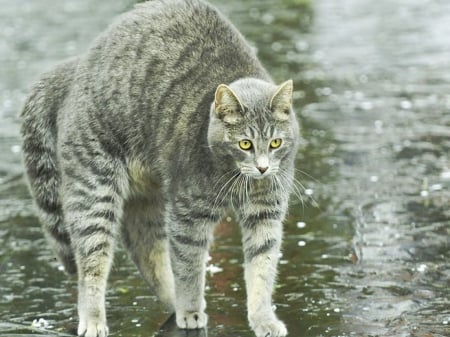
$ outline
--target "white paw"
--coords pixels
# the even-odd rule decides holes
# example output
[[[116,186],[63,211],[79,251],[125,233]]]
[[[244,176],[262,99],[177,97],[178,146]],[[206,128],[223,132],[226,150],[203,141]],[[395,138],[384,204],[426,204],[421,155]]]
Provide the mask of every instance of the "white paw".
[[[109,332],[105,320],[95,319],[90,318],[92,319],[81,319],[78,326],[77,334],[78,336],[91,337],[107,337]]]
[[[266,319],[255,321],[251,325],[257,337],[283,337],[287,335],[287,330],[283,322],[275,318],[269,318],[271,319]]]
[[[177,312],[176,314],[176,318],[177,326],[182,329],[200,329],[205,327],[207,323],[207,316],[204,312],[192,311],[188,311],[184,312]]]

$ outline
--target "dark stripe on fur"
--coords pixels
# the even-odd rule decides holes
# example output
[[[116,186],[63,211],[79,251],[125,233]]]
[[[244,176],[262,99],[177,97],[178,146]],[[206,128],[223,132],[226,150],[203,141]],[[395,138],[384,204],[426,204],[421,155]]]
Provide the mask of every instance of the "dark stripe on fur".
[[[85,228],[84,228],[78,232],[78,236],[81,238],[91,236],[99,233],[112,237],[113,235],[113,233],[108,229],[103,226],[97,225],[91,225]]]
[[[172,238],[178,242],[184,245],[194,246],[197,247],[206,248],[208,245],[208,241],[205,239],[196,239],[190,236],[182,235],[173,235]]]
[[[112,223],[116,221],[116,219],[115,212],[111,210],[105,209],[101,210],[94,210],[86,215],[88,219],[91,218],[97,218],[104,219]]]
[[[257,256],[266,253],[274,247],[276,246],[277,242],[277,240],[273,239],[268,239],[262,245],[258,246],[254,246],[246,247],[245,252],[244,250],[245,257],[247,261],[250,261]]]
[[[276,210],[265,210],[260,212],[252,214],[249,214],[245,216],[245,226],[248,227],[252,227],[258,223],[258,222],[268,220],[279,220],[281,216],[281,212]]]

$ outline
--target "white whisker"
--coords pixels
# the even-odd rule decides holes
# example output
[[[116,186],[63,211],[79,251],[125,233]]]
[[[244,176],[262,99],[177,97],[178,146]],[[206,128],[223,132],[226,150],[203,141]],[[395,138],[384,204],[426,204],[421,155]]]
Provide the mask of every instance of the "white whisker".
[[[217,194],[213,203],[213,211],[215,212],[216,209],[221,206],[224,201],[229,193],[230,193],[230,190],[234,184],[236,179],[240,176],[239,170],[235,169],[227,172],[220,177],[216,183],[215,182],[214,188],[217,187],[222,180],[226,179],[225,183],[222,186]]]

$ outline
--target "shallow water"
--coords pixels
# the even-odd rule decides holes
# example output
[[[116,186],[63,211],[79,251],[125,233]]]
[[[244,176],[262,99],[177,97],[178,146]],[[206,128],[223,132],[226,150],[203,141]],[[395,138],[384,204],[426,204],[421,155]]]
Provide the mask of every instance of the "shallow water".
[[[278,315],[285,321],[292,336],[396,336],[429,337],[450,336],[450,158],[450,2],[443,0],[340,0],[230,1],[219,6],[238,26],[258,50],[261,59],[277,81],[293,78],[296,86],[295,101],[303,129],[304,140],[297,161],[299,187],[304,202],[294,199],[286,223],[284,247],[275,299]],[[0,336],[66,336],[74,333],[76,326],[76,283],[61,272],[42,236],[22,175],[17,114],[27,92],[40,73],[63,58],[82,52],[115,15],[132,6],[132,1],[43,0],[0,1],[0,197]],[[176,329],[171,320],[159,330],[168,317],[141,279],[123,250],[117,254],[109,284],[108,299],[108,318],[112,336],[254,336],[247,326],[239,230],[235,224],[226,221],[218,227],[208,278],[207,302],[210,319],[208,331],[186,333]]]

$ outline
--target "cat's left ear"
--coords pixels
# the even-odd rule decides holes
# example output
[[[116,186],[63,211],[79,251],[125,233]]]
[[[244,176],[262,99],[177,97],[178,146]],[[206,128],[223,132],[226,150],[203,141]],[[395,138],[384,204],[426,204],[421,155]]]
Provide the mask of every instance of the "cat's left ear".
[[[276,118],[282,120],[288,120],[291,109],[292,104],[293,84],[293,80],[288,80],[280,85],[272,97],[270,101],[270,108],[274,113]]]

